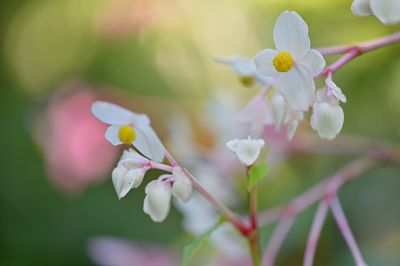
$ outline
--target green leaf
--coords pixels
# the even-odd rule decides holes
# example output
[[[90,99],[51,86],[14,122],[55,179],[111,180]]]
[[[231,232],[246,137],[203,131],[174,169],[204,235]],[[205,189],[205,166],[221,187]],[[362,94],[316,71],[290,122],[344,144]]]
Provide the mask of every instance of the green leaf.
[[[225,222],[225,219],[221,217],[212,227],[202,234],[193,239],[193,240],[184,246],[183,251],[182,262],[182,266],[188,266],[190,261],[193,256],[200,248],[205,241],[207,241],[212,232],[217,228],[223,223]]]
[[[249,173],[247,185],[247,190],[250,191],[251,191],[252,188],[263,179],[266,177],[270,169],[270,166],[266,163],[261,163],[263,164],[255,165],[254,165],[250,168]]]

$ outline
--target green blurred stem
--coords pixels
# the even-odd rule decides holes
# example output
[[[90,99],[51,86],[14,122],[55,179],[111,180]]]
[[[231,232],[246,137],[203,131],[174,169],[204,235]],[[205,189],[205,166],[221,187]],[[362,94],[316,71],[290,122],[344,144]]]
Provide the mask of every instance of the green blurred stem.
[[[250,192],[248,192],[248,203],[249,207],[248,208],[250,220],[250,226],[251,230],[247,236],[250,248],[251,255],[253,263],[254,266],[261,266],[261,250],[259,238],[259,233],[257,213],[257,185],[252,188]]]

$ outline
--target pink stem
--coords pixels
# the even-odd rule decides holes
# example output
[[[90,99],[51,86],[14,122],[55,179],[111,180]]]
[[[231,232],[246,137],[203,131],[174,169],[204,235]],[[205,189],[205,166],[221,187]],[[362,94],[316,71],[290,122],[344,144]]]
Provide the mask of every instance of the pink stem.
[[[150,161],[150,164],[151,168],[155,169],[164,170],[162,171],[172,172],[173,169],[174,168],[168,165],[163,164],[152,161]]]
[[[359,248],[355,240],[352,232],[350,228],[342,207],[339,200],[336,195],[331,204],[331,208],[335,219],[342,234],[346,241],[353,256],[357,266],[368,266],[363,258]]]
[[[294,218],[292,217],[286,217],[281,219],[272,235],[270,240],[263,258],[263,265],[266,266],[271,266],[275,265],[275,261],[278,253],[286,237],[294,222]]]
[[[400,41],[400,33],[396,33],[391,35],[378,39],[359,44],[359,45],[338,46],[334,47],[322,48],[318,50],[324,55],[333,54],[339,54],[346,53],[342,57],[331,65],[327,67],[321,72],[320,76],[326,76],[331,75],[339,69],[341,68],[356,57],[364,53],[395,43]]]
[[[329,206],[329,204],[327,200],[323,199],[320,204],[318,208],[315,216],[307,243],[304,259],[304,261],[303,265],[306,266],[312,266],[313,264],[314,259],[317,245],[323,225],[326,217]]]

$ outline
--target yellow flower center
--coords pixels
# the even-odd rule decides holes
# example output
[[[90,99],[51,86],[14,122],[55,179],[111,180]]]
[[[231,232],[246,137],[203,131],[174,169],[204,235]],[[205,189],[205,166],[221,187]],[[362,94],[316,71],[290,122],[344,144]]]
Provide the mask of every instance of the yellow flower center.
[[[292,56],[289,52],[280,52],[274,57],[273,61],[273,65],[278,72],[287,72],[293,67],[294,61],[294,60]]]
[[[255,81],[255,78],[252,76],[239,76],[239,81],[245,86],[249,86],[247,87],[254,85]]]
[[[134,130],[133,127],[132,127],[128,125],[123,125],[125,126],[120,127],[119,132],[119,137],[120,141],[126,144],[131,144],[134,140],[136,135]]]

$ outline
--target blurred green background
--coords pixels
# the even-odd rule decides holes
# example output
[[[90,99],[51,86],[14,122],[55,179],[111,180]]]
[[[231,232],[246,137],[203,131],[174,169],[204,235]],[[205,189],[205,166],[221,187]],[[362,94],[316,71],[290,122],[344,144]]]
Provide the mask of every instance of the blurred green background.
[[[152,223],[142,210],[143,187],[118,202],[110,177],[112,164],[91,184],[78,189],[64,189],[49,178],[46,156],[49,150],[47,139],[52,129],[43,113],[47,113],[55,98],[60,101],[76,90],[74,86],[87,88],[98,97],[131,104],[134,110],[149,113],[158,132],[166,139],[167,112],[171,110],[183,110],[189,114],[196,114],[209,97],[218,91],[222,91],[247,97],[254,93],[240,86],[233,72],[214,63],[211,57],[240,54],[250,57],[263,48],[272,46],[272,30],[275,19],[284,10],[296,10],[308,22],[313,47],[362,41],[382,36],[400,30],[398,26],[386,27],[373,17],[360,18],[352,15],[349,0],[245,0],[241,1],[151,0],[147,1],[131,0],[5,0],[0,2],[0,32],[2,37],[0,59],[0,170],[0,265],[92,265],[86,251],[87,239],[99,235],[111,235],[144,242],[156,242],[175,245],[183,239],[179,213],[174,210],[163,224]],[[335,80],[347,96],[348,102],[343,105],[345,113],[344,133],[400,142],[400,45],[394,45],[360,57],[335,75]],[[340,195],[351,225],[369,265],[400,265],[400,211],[398,203],[400,199],[400,168],[383,164],[343,189]],[[263,186],[262,206],[267,207],[287,200],[333,172],[352,157],[326,156],[298,157],[282,164],[275,172],[278,178]],[[330,215],[324,227],[315,265],[354,265],[349,252]],[[302,256],[315,208],[310,208],[298,221],[279,256],[278,265],[301,265]],[[92,154],[94,161],[104,159],[102,154]],[[69,126],[60,130],[68,137]]]

